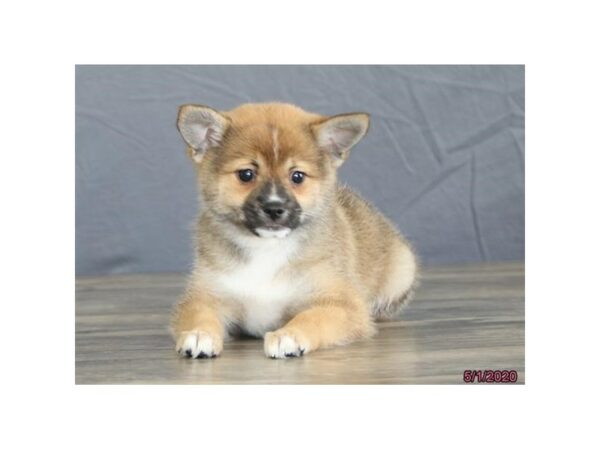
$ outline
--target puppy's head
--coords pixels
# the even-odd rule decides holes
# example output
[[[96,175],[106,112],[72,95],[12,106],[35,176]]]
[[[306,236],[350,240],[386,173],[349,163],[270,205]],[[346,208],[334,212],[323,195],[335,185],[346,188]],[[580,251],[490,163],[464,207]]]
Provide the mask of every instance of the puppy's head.
[[[274,103],[270,104],[247,104],[224,113],[202,105],[185,105],[180,108],[177,126],[188,146],[188,153],[197,164],[199,184],[205,206],[220,218],[259,237],[284,237],[297,228],[320,218],[324,210],[333,199],[335,190],[336,170],[347,157],[350,149],[366,134],[370,118],[364,113],[345,114],[328,117],[310,113],[292,105]]]

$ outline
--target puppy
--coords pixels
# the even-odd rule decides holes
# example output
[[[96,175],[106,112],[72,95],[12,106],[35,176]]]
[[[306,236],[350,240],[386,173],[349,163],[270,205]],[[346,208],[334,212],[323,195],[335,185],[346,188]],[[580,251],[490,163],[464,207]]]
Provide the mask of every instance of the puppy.
[[[224,113],[201,105],[183,105],[178,113],[178,128],[188,147],[188,153],[195,163],[203,210],[198,220],[196,262],[183,297],[174,309],[171,326],[178,353],[193,358],[215,357],[221,353],[224,339],[241,333],[263,338],[265,355],[272,358],[300,356],[320,348],[343,344],[375,334],[374,320],[392,316],[409,298],[415,285],[418,268],[416,257],[408,243],[380,213],[350,190],[336,183],[336,169],[347,159],[350,149],[368,132],[369,116],[361,112],[328,117],[310,113],[290,104],[267,103],[243,105]]]

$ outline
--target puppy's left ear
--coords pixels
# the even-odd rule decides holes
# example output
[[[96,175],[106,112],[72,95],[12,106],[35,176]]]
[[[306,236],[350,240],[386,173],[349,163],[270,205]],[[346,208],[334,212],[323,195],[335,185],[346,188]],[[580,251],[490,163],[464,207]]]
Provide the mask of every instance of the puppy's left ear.
[[[351,113],[333,116],[326,118],[311,125],[311,129],[319,147],[331,154],[333,163],[336,167],[342,164],[349,154],[349,150],[363,138],[369,127],[369,115],[365,113]]]
[[[180,107],[177,122],[177,126],[183,138],[191,149],[191,156],[196,162],[200,162],[203,156],[208,149],[218,147],[221,145],[224,136],[231,122],[229,118],[209,107],[200,105],[184,105]]]

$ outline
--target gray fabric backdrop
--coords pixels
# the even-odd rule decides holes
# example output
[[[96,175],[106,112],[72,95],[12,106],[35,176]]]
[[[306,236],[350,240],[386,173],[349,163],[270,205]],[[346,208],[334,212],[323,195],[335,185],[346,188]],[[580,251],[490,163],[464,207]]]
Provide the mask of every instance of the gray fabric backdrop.
[[[179,104],[198,103],[226,110],[244,102],[277,101],[290,102],[322,114],[362,111],[371,113],[371,130],[341,169],[341,178],[388,215],[414,244],[425,264],[524,259],[524,66],[76,66],[76,271],[78,275],[189,270],[192,260],[191,237],[197,206],[193,167],[174,124]]]

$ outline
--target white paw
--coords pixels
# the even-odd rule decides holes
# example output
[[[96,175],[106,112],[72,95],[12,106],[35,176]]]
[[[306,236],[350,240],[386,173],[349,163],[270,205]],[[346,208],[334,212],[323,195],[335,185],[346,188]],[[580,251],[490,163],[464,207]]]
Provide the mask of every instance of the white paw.
[[[218,356],[222,348],[222,343],[218,346],[216,340],[207,333],[200,331],[191,331],[189,332],[181,332],[177,340],[176,349],[178,353],[185,357],[192,358],[210,358]]]
[[[304,355],[308,350],[308,342],[298,334],[281,329],[281,330],[266,333],[264,340],[264,348],[266,356],[272,358],[277,358],[296,357]]]

